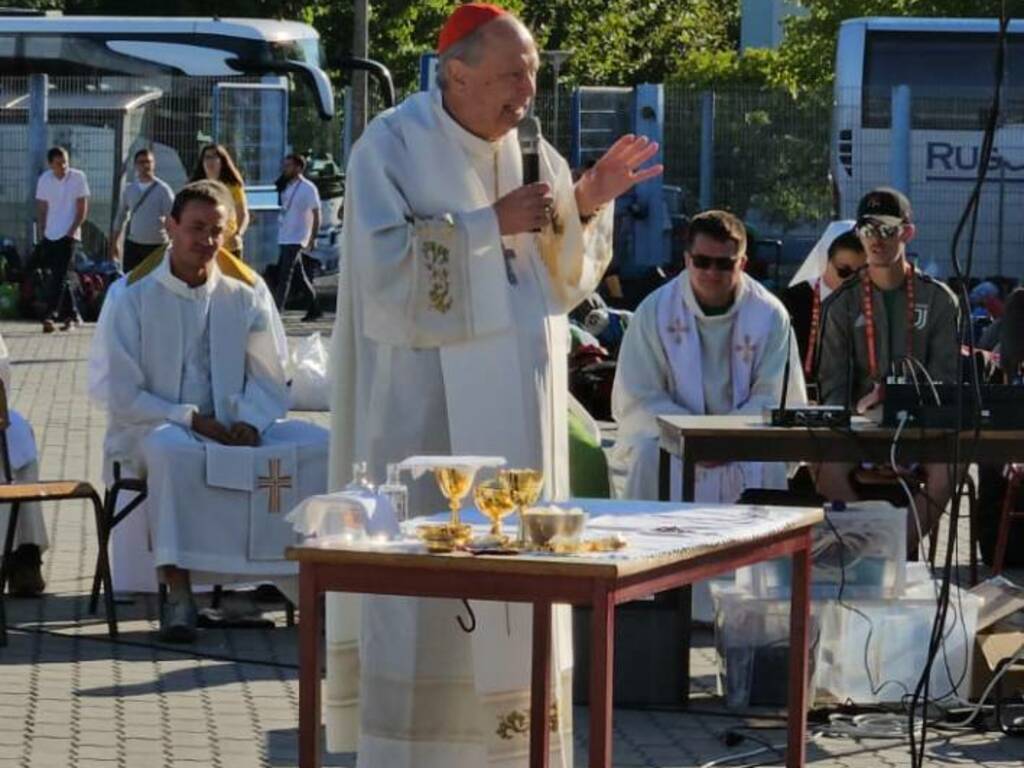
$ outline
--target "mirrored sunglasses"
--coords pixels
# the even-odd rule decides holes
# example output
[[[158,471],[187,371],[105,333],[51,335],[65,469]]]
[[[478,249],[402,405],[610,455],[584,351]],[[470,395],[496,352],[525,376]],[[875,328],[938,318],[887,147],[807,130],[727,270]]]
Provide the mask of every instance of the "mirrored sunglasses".
[[[837,275],[841,280],[846,280],[857,272],[856,268],[846,265],[840,265],[834,267]]]
[[[866,222],[857,226],[857,234],[861,237],[872,239],[890,239],[899,235],[902,229],[902,224],[884,224],[876,222]]]

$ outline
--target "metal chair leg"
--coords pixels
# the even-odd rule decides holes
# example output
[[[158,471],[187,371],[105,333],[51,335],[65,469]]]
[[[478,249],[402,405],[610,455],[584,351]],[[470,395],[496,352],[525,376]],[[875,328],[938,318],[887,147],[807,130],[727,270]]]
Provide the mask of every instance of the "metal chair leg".
[[[114,491],[107,489],[104,494],[103,505],[103,520],[98,532],[98,550],[96,563],[93,576],[89,607],[89,613],[95,615],[98,609],[99,596],[101,587],[102,569],[102,560],[105,554],[109,557],[109,540],[111,532],[111,525],[117,497],[116,485]]]
[[[6,618],[4,599],[3,593],[0,591],[0,647],[4,647],[8,644]]]
[[[98,568],[104,594],[105,609],[109,635],[112,639],[118,637],[118,630],[116,613],[109,560],[107,552],[107,540],[104,532],[106,528],[105,515],[105,509],[98,495],[94,493],[91,497],[96,521],[98,540],[100,544],[100,550],[98,558]]]
[[[1002,506],[995,546],[992,570],[993,575],[998,575],[1003,571],[1010,526],[1015,499],[1024,475],[1013,469],[1008,472],[1008,483]]]
[[[976,523],[977,505],[977,487],[969,474],[966,479],[966,488],[968,501],[969,549],[969,564],[970,582],[972,587],[978,584],[978,540]]]

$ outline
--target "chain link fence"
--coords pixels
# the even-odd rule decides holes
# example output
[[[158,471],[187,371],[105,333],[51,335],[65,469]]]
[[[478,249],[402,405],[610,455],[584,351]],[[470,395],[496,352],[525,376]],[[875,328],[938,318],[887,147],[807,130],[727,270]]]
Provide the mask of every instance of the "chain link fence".
[[[912,92],[904,163],[893,165],[894,123],[891,94],[862,89],[834,94],[831,89],[799,95],[765,89],[731,87],[714,90],[714,125],[702,170],[703,93],[671,83],[664,88],[663,154],[666,184],[681,188],[685,213],[694,214],[705,204],[731,210],[743,217],[757,236],[783,239],[783,261],[795,262],[804,255],[834,211],[852,219],[859,197],[875,185],[905,183],[914,207],[918,233],[910,248],[923,267],[942,277],[950,273],[950,245],[977,171],[987,101],[983,94],[948,89]],[[155,151],[159,175],[176,189],[186,182],[195,167],[201,146],[217,138],[227,144],[250,184],[271,184],[284,151],[290,148],[343,166],[344,88],[337,88],[336,118],[325,122],[318,117],[311,94],[285,80],[232,80],[233,87],[250,85],[251,91],[225,90],[221,79],[189,77],[117,78],[60,77],[49,80],[46,144],[67,146],[73,166],[86,172],[92,192],[84,246],[90,255],[104,254],[120,186],[131,177],[131,156],[144,145]],[[1021,101],[1009,97],[975,228],[973,274],[1016,274],[1024,224],[1019,214],[1024,200],[1024,124],[1015,120]],[[0,237],[14,241],[23,255],[30,249],[37,169],[29,155],[29,85],[26,77],[0,77]],[[568,158],[572,148],[572,89],[563,85],[557,94],[550,88],[537,93],[535,108],[547,138]],[[251,252],[257,261],[273,260],[273,216],[258,212],[254,233],[260,248]],[[371,116],[384,108],[379,88],[370,86]],[[711,175],[703,186],[706,199],[701,201],[702,171]]]

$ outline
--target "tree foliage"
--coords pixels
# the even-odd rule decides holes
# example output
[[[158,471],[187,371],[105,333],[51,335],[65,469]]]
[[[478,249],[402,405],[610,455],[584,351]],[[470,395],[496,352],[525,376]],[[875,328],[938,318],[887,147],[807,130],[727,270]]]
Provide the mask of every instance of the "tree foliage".
[[[808,14],[787,20],[785,41],[779,50],[738,52],[741,0],[504,0],[503,5],[519,15],[533,30],[542,48],[574,51],[564,71],[567,82],[602,84],[673,81],[704,87],[711,83],[741,83],[783,86],[794,92],[831,83],[837,30],[844,19],[867,16],[997,16],[1004,0],[800,0]],[[351,50],[353,3],[349,0],[154,0],[141,4],[136,0],[22,0],[21,6],[61,10],[73,14],[242,16],[299,19],[316,26],[323,40],[329,67],[335,67]],[[439,28],[460,0],[372,0],[371,7],[371,55],[390,67],[400,88],[406,89],[416,84],[419,54],[433,49]],[[1012,16],[1024,12],[1024,0],[1005,0]]]

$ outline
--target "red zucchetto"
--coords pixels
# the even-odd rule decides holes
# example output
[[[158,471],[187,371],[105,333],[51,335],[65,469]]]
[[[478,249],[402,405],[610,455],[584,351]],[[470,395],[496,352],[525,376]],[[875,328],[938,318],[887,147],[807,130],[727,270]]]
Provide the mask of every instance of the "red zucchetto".
[[[443,27],[439,36],[437,50],[438,54],[443,54],[449,47],[463,39],[482,26],[502,16],[508,15],[508,11],[493,4],[472,2],[462,5],[455,9]]]

